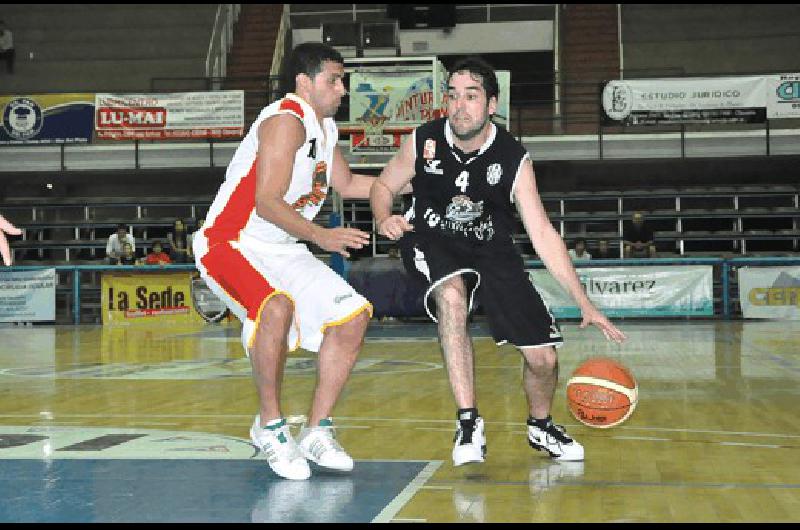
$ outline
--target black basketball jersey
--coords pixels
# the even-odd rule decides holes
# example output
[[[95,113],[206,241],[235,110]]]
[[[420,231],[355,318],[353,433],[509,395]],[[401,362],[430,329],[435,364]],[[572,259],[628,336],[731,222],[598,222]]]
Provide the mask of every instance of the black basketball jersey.
[[[414,176],[411,182],[413,187],[413,204],[411,210],[411,221],[416,233],[444,235],[475,243],[511,243],[516,223],[511,193],[522,162],[528,155],[524,147],[505,129],[495,125],[485,144],[475,153],[464,154],[453,145],[453,136],[445,117],[419,126],[415,132],[416,159]]]

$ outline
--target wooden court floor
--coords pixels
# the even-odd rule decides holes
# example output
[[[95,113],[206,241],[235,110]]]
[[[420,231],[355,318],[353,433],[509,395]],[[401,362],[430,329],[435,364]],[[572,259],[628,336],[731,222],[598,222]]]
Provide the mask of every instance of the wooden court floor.
[[[410,522],[789,522],[800,518],[800,322],[627,321],[620,323],[630,340],[621,348],[605,342],[598,330],[579,330],[573,322],[564,324],[566,343],[559,353],[561,375],[552,416],[586,447],[585,463],[560,464],[533,450],[526,444],[520,357],[511,346],[497,348],[476,324],[478,406],[486,422],[488,445],[487,462],[454,468],[450,459],[456,414],[432,325],[374,322],[355,371],[335,411],[339,440],[361,466],[373,461],[423,461],[431,464],[394,498],[387,521]],[[0,434],[0,464],[14,451],[31,450],[23,458],[49,460],[60,457],[46,433],[156,432],[199,433],[245,443],[257,405],[248,362],[243,356],[236,322],[187,328],[105,328],[98,326],[12,326],[0,328]],[[595,355],[611,356],[629,366],[639,381],[640,401],[633,416],[620,427],[604,430],[583,427],[566,411],[564,384],[579,362]],[[283,397],[284,414],[297,426],[306,412],[315,379],[314,355],[300,349],[288,360]],[[278,487],[263,461],[256,475]],[[194,503],[203,504],[210,492],[198,489]],[[109,435],[98,439],[107,446],[122,443]],[[60,502],[41,496],[18,503]],[[145,458],[162,459],[156,443]],[[357,503],[362,490],[347,490]],[[5,488],[18,487],[6,477]],[[206,451],[226,450],[212,444]]]

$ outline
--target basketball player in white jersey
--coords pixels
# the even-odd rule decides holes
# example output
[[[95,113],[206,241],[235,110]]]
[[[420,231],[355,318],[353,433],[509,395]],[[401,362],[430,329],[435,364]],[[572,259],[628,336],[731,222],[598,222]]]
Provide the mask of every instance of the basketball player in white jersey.
[[[309,459],[320,466],[350,472],[354,463],[335,438],[330,414],[358,356],[373,306],[309,251],[301,241],[311,241],[322,249],[349,257],[347,249],[359,249],[370,242],[370,234],[351,228],[324,228],[312,222],[332,186],[344,197],[367,198],[374,177],[352,174],[337,145],[338,133],[333,118],[346,91],[343,82],[344,69],[342,55],[322,43],[305,43],[295,48],[289,61],[290,77],[295,83],[294,92],[263,109],[237,150],[227,170],[226,178],[211,206],[202,229],[194,237],[193,246],[197,266],[210,288],[224,301],[243,323],[242,341],[251,362],[261,405],[250,430],[253,443],[266,454],[271,469],[284,478],[300,480],[310,477]],[[319,374],[307,423],[295,442],[280,408],[280,394],[287,351],[300,347],[319,353]]]
[[[0,214],[0,255],[2,255],[3,262],[7,266],[11,265],[13,260],[8,241],[5,234],[7,233],[11,235],[17,235],[21,234],[21,230],[10,223]]]

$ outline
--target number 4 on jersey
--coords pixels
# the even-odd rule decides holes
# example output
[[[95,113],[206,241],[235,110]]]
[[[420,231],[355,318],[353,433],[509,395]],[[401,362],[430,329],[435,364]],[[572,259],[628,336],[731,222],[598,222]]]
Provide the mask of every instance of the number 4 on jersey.
[[[456,186],[459,187],[462,193],[465,193],[467,188],[469,184],[469,175],[468,171],[464,170],[460,174],[455,181]]]

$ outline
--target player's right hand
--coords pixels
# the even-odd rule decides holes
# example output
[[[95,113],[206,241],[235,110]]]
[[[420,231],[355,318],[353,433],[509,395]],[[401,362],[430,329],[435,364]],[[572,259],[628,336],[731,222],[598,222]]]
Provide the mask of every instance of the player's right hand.
[[[391,215],[377,225],[378,233],[392,240],[397,240],[401,238],[406,231],[413,231],[413,226],[406,220],[404,216],[398,215]]]
[[[5,265],[10,266],[12,262],[12,257],[8,242],[6,238],[5,233],[12,235],[21,235],[21,230],[10,223],[0,214],[0,253],[2,256],[3,261]]]
[[[340,228],[324,228],[318,232],[317,236],[314,241],[316,245],[325,250],[331,252],[336,252],[347,258],[351,257],[346,248],[360,249],[369,244],[371,239],[370,234],[359,229],[339,227]]]

